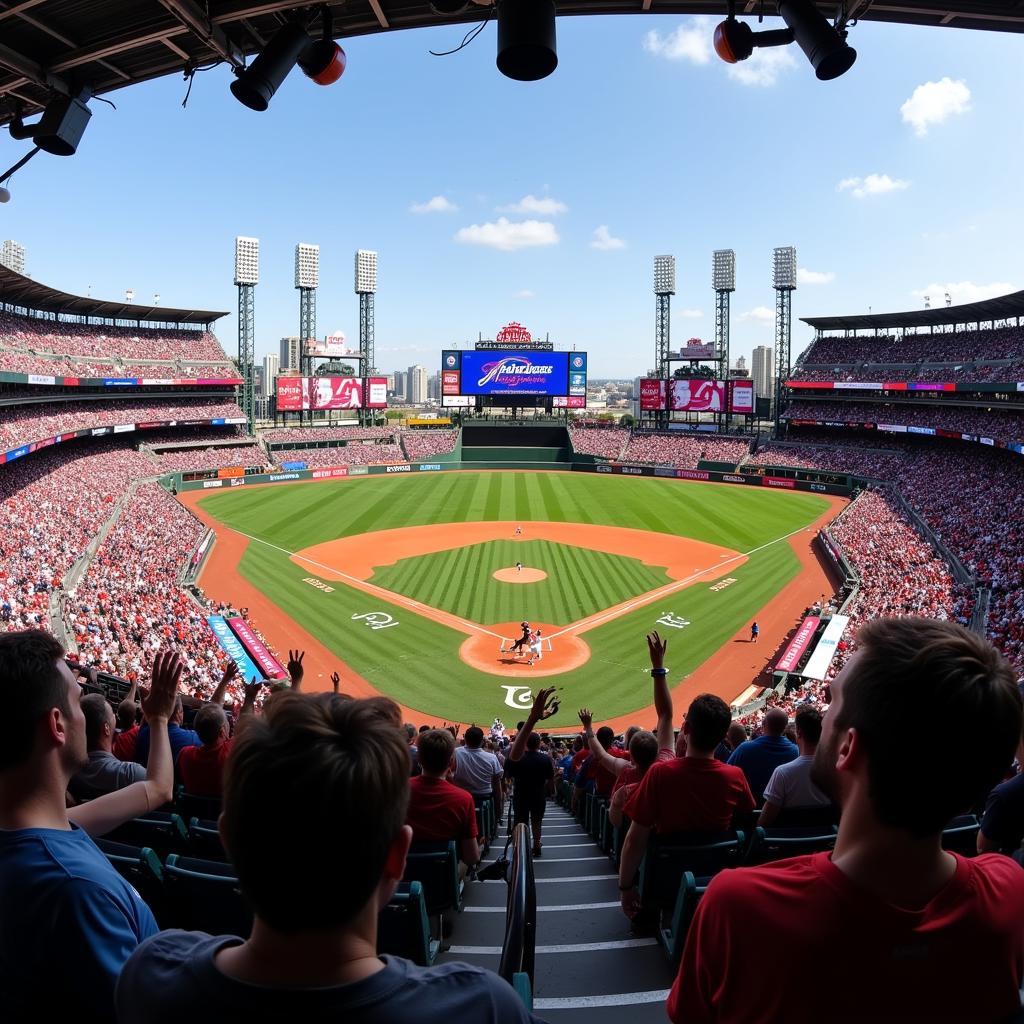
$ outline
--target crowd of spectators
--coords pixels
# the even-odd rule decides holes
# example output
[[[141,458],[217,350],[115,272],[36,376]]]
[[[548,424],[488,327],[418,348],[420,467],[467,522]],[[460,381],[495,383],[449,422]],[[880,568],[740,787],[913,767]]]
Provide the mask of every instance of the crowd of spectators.
[[[212,332],[196,329],[145,328],[132,326],[90,325],[0,312],[0,347],[37,353],[129,359],[177,359],[228,362],[228,357]]]
[[[177,472],[194,471],[232,466],[261,467],[267,465],[267,456],[262,446],[256,444],[241,445],[198,447],[190,447],[150,454],[160,472]]]
[[[241,418],[243,414],[236,402],[228,399],[210,398],[195,399],[179,398],[164,400],[157,399],[126,398],[100,401],[83,401],[6,407],[0,420],[0,448],[13,448],[29,442],[48,438],[74,430],[143,422],[224,418]]]
[[[397,429],[392,426],[366,427],[347,426],[321,426],[317,427],[293,427],[275,428],[263,431],[260,438],[266,442],[308,442],[331,441],[391,440],[395,435]]]
[[[927,427],[987,437],[1000,441],[1021,443],[1024,439],[1024,417],[1021,413],[994,409],[980,409],[910,403],[891,403],[793,401],[782,413],[782,419],[808,420],[849,423],[882,423],[913,427]]]
[[[679,431],[667,433],[632,433],[621,457],[623,462],[634,462],[676,466],[682,468],[695,468],[700,460],[739,464],[749,452],[750,440],[702,433],[688,433]]]
[[[630,436],[629,430],[625,428],[603,426],[583,427],[572,425],[568,428],[574,451],[579,454],[587,454],[614,461],[620,459]]]
[[[895,364],[951,362],[986,360],[1019,359],[1024,348],[1024,328],[1011,326],[986,330],[850,337],[824,336],[812,342],[798,363],[803,368],[811,364],[828,365],[859,364]]]
[[[411,461],[421,460],[452,453],[455,449],[458,438],[458,429],[435,429],[413,430],[402,431],[399,439],[407,457]]]
[[[896,450],[837,444],[835,436],[826,436],[820,444],[808,443],[781,443],[770,442],[760,445],[756,453],[745,460],[746,464],[791,467],[853,474],[875,479],[890,479],[898,475],[907,460],[907,454]]]
[[[384,444],[350,444],[326,448],[280,449],[270,451],[270,456],[274,463],[279,466],[286,462],[304,462],[309,468],[322,468],[343,465],[373,465],[404,462],[405,456],[400,445],[392,443]]]

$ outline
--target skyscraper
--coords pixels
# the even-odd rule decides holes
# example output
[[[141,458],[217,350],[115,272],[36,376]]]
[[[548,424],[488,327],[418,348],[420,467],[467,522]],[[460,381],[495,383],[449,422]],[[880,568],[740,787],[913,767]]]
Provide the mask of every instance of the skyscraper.
[[[0,249],[0,264],[19,274],[24,275],[25,269],[25,247],[13,240],[4,240]]]
[[[428,371],[423,365],[413,365],[408,368],[407,400],[412,404],[425,404],[428,397],[427,385]]]
[[[278,355],[272,353],[264,356],[262,365],[263,385],[263,392],[265,396],[275,393],[275,382],[280,370],[280,359]]]
[[[759,397],[771,397],[773,392],[775,372],[774,349],[770,346],[759,345],[754,348],[752,356],[752,371],[755,393]]]
[[[297,337],[285,337],[280,340],[280,361],[279,365],[281,369],[289,369],[296,371],[301,370],[300,347],[300,339]]]

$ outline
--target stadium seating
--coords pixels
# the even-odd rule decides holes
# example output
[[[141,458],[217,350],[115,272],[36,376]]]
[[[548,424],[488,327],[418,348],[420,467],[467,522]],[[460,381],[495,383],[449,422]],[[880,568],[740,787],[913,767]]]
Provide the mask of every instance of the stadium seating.
[[[630,435],[629,429],[606,426],[581,427],[570,426],[569,432],[574,451],[579,454],[587,454],[614,461],[621,459]]]
[[[150,453],[158,472],[185,472],[219,468],[229,466],[262,467],[268,463],[267,455],[260,445],[206,446],[185,448],[157,453]]]
[[[711,434],[690,434],[681,432],[663,433],[641,433],[633,432],[621,457],[622,461],[667,465],[683,468],[695,468],[700,460],[704,460],[738,464],[749,452],[750,438],[719,437]]]
[[[811,365],[876,364],[897,364],[1019,359],[1024,346],[1024,327],[1005,327],[978,331],[908,334],[901,337],[895,335],[858,337],[824,336],[814,341],[799,360],[801,368]]]
[[[306,466],[314,468],[342,465],[371,465],[404,462],[405,456],[399,444],[359,443],[349,443],[328,448],[276,449],[271,451],[270,455],[275,464],[279,466],[287,462],[304,462]]]
[[[454,451],[458,438],[458,430],[454,429],[439,429],[407,430],[401,431],[400,440],[407,458],[411,461],[415,461],[433,458],[439,456],[449,454]]]
[[[393,441],[397,429],[391,426],[373,427],[326,427],[317,427],[289,427],[268,429],[261,432],[260,437],[264,442],[304,442],[369,440],[382,441]]]

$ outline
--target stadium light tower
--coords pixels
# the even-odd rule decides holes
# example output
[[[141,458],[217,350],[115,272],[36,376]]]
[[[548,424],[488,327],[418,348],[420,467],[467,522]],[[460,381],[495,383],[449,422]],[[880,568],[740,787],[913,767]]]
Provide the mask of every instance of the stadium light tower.
[[[670,342],[670,298],[676,291],[676,266],[675,257],[670,255],[660,255],[654,257],[654,292],[656,296],[656,306],[655,365],[659,377],[667,379],[669,368],[668,357]]]
[[[776,354],[775,420],[776,436],[780,434],[782,388],[784,380],[789,377],[791,354],[791,292],[797,288],[797,258],[795,246],[777,247],[773,250],[773,287],[776,292],[775,344]]]
[[[309,376],[309,367],[306,361],[308,357],[307,350],[317,339],[316,291],[319,283],[319,245],[300,243],[295,246],[294,286],[299,292],[299,314],[300,318],[299,333],[303,373]]]
[[[361,360],[360,369],[363,376],[368,376],[376,371],[374,344],[374,301],[377,284],[377,251],[357,250],[355,254],[355,276],[354,289],[359,298],[359,345]],[[368,414],[367,410],[361,410],[360,418],[365,421]]]
[[[730,293],[735,290],[735,272],[736,262],[734,249],[713,251],[712,284],[716,296],[715,319],[715,337],[716,355],[724,361],[724,379],[728,379],[730,367]],[[728,425],[729,412],[725,409],[725,421]]]
[[[235,259],[234,282],[238,289],[238,368],[243,381],[242,392],[242,406],[249,432],[253,433],[255,413],[254,388],[254,290],[259,278],[259,239],[237,235],[235,242]]]

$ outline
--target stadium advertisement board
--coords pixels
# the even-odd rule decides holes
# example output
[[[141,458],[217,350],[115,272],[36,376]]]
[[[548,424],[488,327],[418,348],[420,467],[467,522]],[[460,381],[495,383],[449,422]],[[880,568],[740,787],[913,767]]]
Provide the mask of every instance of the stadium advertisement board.
[[[327,336],[322,341],[318,339],[308,339],[305,346],[306,354],[312,357],[341,357],[345,356],[354,357],[359,355],[359,351],[351,348],[347,345],[346,337],[343,332],[339,331]]]
[[[837,650],[844,631],[849,621],[849,616],[835,614],[828,620],[824,631],[802,674],[807,678],[823,680],[826,675]]]
[[[451,396],[458,395],[461,389],[460,372],[456,370],[442,370],[441,378],[442,392],[442,396]]]
[[[585,395],[554,396],[552,403],[552,408],[576,408],[581,409],[586,408],[586,396]]]
[[[474,398],[464,395],[442,395],[442,407],[447,408],[459,408],[470,407],[474,405]]]
[[[359,378],[327,376],[323,377],[277,377],[277,411],[288,411],[351,409],[363,408],[363,384]]]
[[[640,411],[660,411],[666,409],[667,381],[653,378],[642,378],[640,382]]]
[[[387,379],[382,377],[372,377],[366,379],[365,386],[366,408],[372,409],[387,408]]]
[[[255,634],[244,618],[227,618],[228,625],[243,645],[250,656],[260,667],[262,678],[271,679],[287,678],[287,673],[283,666]]]
[[[243,680],[250,683],[254,678],[259,679],[263,678],[262,674],[250,658],[244,647],[229,627],[224,617],[219,615],[207,616],[207,621],[212,633],[220,646],[235,663]]]
[[[781,671],[788,672],[794,671],[802,656],[807,650],[820,623],[820,616],[806,616],[777,663],[776,668]]]
[[[729,406],[731,412],[737,414],[752,415],[754,411],[754,393],[753,382],[748,380],[733,380],[729,382],[730,399]]]
[[[713,342],[706,343],[697,338],[693,338],[680,348],[677,354],[670,353],[670,358],[678,358],[682,360],[694,359],[699,360],[715,360],[715,346]]]
[[[668,408],[672,411],[703,412],[720,412],[725,410],[724,382],[695,378],[690,379],[673,379],[668,382]]]
[[[466,351],[461,354],[461,393],[469,395],[521,396],[565,396],[570,394],[569,365],[570,352]],[[585,395],[585,358],[581,352],[570,355],[583,357],[583,383],[573,385],[577,390],[582,386]]]
[[[201,378],[114,378],[60,377],[47,375],[19,373],[0,371],[0,382],[9,383],[30,384],[39,386],[90,387],[104,387],[117,388],[128,386],[239,386],[242,382],[241,378],[235,377]]]

